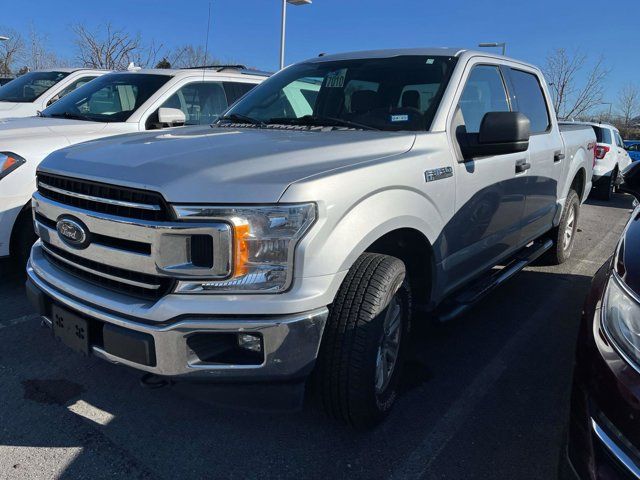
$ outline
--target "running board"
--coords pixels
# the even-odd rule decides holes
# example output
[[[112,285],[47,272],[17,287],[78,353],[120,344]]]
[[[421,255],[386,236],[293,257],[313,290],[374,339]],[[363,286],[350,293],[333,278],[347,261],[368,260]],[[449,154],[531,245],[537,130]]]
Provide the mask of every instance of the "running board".
[[[471,307],[484,297],[495,288],[503,284],[542,255],[553,246],[553,242],[549,239],[545,240],[536,240],[526,247],[522,249],[512,257],[510,262],[498,271],[493,271],[472,283],[444,302],[441,307],[437,309],[435,317],[438,322],[446,322],[460,315]]]

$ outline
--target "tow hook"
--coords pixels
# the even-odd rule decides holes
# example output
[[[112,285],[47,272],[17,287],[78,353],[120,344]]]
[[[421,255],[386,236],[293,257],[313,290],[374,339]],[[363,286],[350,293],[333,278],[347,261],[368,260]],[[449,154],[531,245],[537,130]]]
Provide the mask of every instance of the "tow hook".
[[[158,389],[169,386],[173,385],[174,382],[170,379],[159,376],[151,373],[147,373],[140,378],[140,385],[144,388],[152,390]]]

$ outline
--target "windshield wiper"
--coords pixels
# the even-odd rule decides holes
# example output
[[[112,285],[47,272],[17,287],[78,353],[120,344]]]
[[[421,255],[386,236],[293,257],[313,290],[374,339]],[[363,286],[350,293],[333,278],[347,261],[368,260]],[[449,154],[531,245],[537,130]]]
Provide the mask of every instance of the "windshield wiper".
[[[90,119],[86,117],[79,114],[75,114],[68,112],[64,112],[62,113],[53,113],[48,115],[48,117],[57,118],[73,119],[76,120],[91,121]]]
[[[270,124],[308,125],[306,126],[341,126],[366,130],[381,130],[372,126],[344,119],[332,117],[306,115],[299,118],[271,118],[265,123]]]
[[[234,123],[248,123],[253,125],[257,125],[262,127],[266,126],[265,122],[248,116],[236,113],[231,113],[220,118],[217,122],[224,121],[228,121]]]

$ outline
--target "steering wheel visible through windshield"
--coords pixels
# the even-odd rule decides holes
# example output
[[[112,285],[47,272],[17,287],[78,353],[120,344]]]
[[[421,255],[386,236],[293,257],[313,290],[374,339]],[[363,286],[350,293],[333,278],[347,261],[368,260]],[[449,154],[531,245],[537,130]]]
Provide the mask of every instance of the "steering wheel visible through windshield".
[[[438,56],[397,56],[386,58],[365,58],[348,60],[307,62],[289,67],[275,75],[249,93],[226,113],[220,122],[250,123],[263,126],[273,124],[315,126],[328,126],[391,131],[403,130],[418,131],[429,129],[441,98],[447,85],[456,59],[452,57]]]
[[[48,90],[69,75],[69,72],[47,71],[42,72],[33,72],[27,73],[15,79],[0,87],[0,102],[32,103]]]
[[[168,75],[163,75],[136,73],[113,73],[99,77],[65,96],[42,112],[42,116],[84,120],[100,122],[124,122],[145,102],[167,82],[172,77]]]

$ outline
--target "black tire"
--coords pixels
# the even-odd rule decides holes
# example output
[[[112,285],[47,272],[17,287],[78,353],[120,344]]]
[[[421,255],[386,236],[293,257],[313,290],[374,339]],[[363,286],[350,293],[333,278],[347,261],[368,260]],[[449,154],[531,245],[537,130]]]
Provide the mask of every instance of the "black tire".
[[[551,238],[554,244],[545,256],[548,262],[554,265],[558,265],[564,263],[569,259],[575,243],[575,238],[577,230],[577,225],[579,217],[580,204],[578,195],[574,190],[570,190],[566,200],[559,225],[551,231]],[[565,236],[568,229],[568,225],[572,218],[572,222],[573,220],[571,237],[568,243],[565,243]],[[573,211],[573,219],[570,212]]]
[[[34,229],[30,204],[21,211],[14,225],[11,239],[10,250],[10,255],[12,260],[18,269],[22,272],[26,272],[26,265],[30,254],[31,248],[37,239]]]
[[[358,429],[370,428],[380,422],[390,411],[398,395],[398,386],[406,353],[411,319],[411,293],[404,263],[397,258],[380,254],[366,253],[359,257],[347,275],[331,307],[314,374],[316,393],[324,410],[331,416]],[[398,334],[395,362],[393,367],[385,368],[386,363],[379,363],[385,342],[385,325],[388,321],[397,327],[392,330]],[[384,370],[388,375],[377,376]]]
[[[601,182],[594,191],[597,199],[605,201],[610,201],[612,196],[615,184],[614,179],[614,174],[618,175],[615,169],[610,176],[605,177],[601,179]]]

